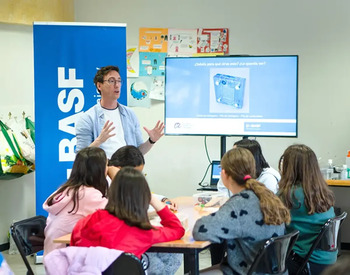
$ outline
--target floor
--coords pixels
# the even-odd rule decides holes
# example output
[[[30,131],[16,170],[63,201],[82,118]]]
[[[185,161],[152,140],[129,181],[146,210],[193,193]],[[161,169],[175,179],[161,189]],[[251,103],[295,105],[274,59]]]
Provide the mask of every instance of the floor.
[[[8,251],[4,251],[2,252],[8,263],[11,268],[15,274],[16,275],[25,275],[27,271],[23,261],[20,256],[19,254],[11,255],[8,254]],[[200,264],[200,269],[206,268],[206,267],[210,266],[210,254],[209,250],[205,250],[200,253],[200,259],[199,266]],[[36,265],[34,263],[34,257],[29,257],[28,259],[31,265],[33,270],[36,275],[45,275],[44,265],[40,264]],[[341,255],[338,259],[348,258],[350,261],[350,250],[342,251]],[[175,275],[178,275],[183,274],[183,266],[181,266]]]
[[[9,254],[8,251],[3,251],[2,253],[8,264],[15,275],[26,275],[27,269],[20,255],[18,254]],[[29,255],[28,260],[31,265],[34,274],[39,275],[45,275],[44,265],[40,264],[36,265],[34,263],[34,256],[30,256]]]
[[[8,251],[4,251],[2,252],[7,262],[11,268],[15,275],[26,275],[26,271],[27,271],[26,267],[20,255],[18,254],[10,255],[9,256]],[[201,252],[199,257],[200,259],[199,266],[200,264],[200,269],[202,269],[210,266],[210,254],[209,250],[205,250]],[[43,265],[41,264],[34,264],[34,256],[29,256],[28,259],[29,263],[30,263],[32,268],[35,275],[45,275],[45,270]],[[179,275],[183,274],[183,264],[179,269],[175,274],[175,275]]]

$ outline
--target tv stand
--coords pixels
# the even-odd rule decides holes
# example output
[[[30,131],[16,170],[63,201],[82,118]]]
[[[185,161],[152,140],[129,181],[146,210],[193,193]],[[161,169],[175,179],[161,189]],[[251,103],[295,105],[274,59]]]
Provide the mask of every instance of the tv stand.
[[[226,136],[221,136],[220,139],[220,160],[226,152]]]

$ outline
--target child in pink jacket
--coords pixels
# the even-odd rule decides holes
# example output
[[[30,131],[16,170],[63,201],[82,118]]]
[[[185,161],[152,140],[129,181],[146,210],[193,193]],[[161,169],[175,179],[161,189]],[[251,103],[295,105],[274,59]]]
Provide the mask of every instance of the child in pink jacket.
[[[88,147],[81,150],[77,153],[69,179],[44,202],[43,208],[49,213],[45,230],[44,255],[44,261],[47,254],[55,249],[65,247],[65,244],[61,244],[53,243],[53,240],[66,234],[71,233],[78,220],[85,217],[99,209],[103,209],[107,203],[107,194],[108,184],[106,179],[107,171],[107,160],[105,152],[101,149],[96,147]]]

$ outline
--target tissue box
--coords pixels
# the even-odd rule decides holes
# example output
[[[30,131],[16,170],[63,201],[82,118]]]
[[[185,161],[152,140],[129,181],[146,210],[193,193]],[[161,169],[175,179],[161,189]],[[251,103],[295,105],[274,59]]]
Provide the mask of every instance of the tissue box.
[[[227,201],[227,197],[225,197],[225,195],[219,192],[202,192],[193,195],[195,205],[199,205],[205,207],[209,207],[220,206],[225,203],[226,199]]]

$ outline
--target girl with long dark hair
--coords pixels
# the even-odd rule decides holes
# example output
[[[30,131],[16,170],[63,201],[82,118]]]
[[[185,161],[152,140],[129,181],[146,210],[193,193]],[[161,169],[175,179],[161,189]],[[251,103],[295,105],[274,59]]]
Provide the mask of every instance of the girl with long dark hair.
[[[43,204],[43,208],[49,213],[45,230],[44,257],[54,249],[66,247],[64,244],[53,243],[54,239],[70,233],[78,220],[92,213],[98,209],[104,208],[107,202],[106,194],[107,196],[108,184],[106,179],[107,171],[107,158],[105,153],[102,149],[95,147],[88,147],[79,151],[76,156],[69,179],[52,194],[48,198]]]
[[[287,227],[287,231],[290,232],[296,229],[300,231],[299,236],[293,248],[293,260],[288,263],[289,274],[294,274],[294,268],[298,267],[299,258],[305,256],[319,232],[324,223],[330,218],[335,216],[333,205],[335,201],[333,193],[329,188],[321,173],[316,155],[310,147],[302,144],[296,144],[288,147],[284,152],[279,161],[279,168],[281,172],[281,180],[279,183],[279,196],[291,213],[291,222]],[[328,252],[320,250],[315,250],[312,254],[309,261],[312,274],[320,274],[327,266],[336,262],[337,256],[337,251],[333,252]]]

